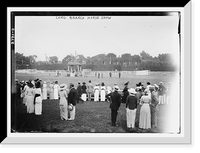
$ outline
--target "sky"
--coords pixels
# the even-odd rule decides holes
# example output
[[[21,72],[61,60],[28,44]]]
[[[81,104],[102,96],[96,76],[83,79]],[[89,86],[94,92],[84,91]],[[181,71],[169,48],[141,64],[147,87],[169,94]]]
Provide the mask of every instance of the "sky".
[[[100,15],[98,19],[88,19],[89,16],[84,16],[84,19],[78,19],[74,16],[16,16],[15,25],[15,52],[23,53],[26,56],[33,55],[37,55],[37,60],[45,60],[45,56],[57,56],[60,61],[66,56],[75,53],[84,55],[85,57],[89,56],[91,57],[100,54],[114,53],[118,56],[129,52],[131,55],[138,54],[144,50],[146,52],[153,56],[158,56],[158,54],[170,53],[175,57],[177,57],[179,50],[178,29],[177,31],[178,23],[178,15],[176,14],[172,16],[112,16],[108,19],[102,19]]]

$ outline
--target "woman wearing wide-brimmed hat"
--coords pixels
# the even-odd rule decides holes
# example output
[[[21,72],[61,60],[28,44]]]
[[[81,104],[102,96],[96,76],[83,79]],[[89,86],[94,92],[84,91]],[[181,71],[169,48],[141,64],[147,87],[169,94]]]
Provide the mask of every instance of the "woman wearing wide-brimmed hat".
[[[137,110],[137,97],[135,96],[137,92],[136,93],[135,89],[131,88],[129,89],[128,90],[129,94],[126,100],[126,114],[127,124],[127,128],[134,128],[135,126],[136,108]]]
[[[34,103],[34,96],[35,92],[34,94],[33,84],[30,82],[28,82],[28,87],[30,88],[27,88],[26,92],[25,90],[26,99],[27,113],[34,113],[35,108]]]
[[[59,90],[60,100],[59,104],[60,108],[60,114],[61,120],[68,120],[68,103],[67,99],[68,97],[68,93],[67,84],[61,84]]]
[[[142,104],[140,111],[139,126],[139,128],[146,129],[152,128],[151,127],[151,119],[150,106],[149,106],[151,101],[151,97],[147,94],[149,94],[149,90],[147,89],[144,91],[144,95],[141,97],[140,102],[141,106]]]

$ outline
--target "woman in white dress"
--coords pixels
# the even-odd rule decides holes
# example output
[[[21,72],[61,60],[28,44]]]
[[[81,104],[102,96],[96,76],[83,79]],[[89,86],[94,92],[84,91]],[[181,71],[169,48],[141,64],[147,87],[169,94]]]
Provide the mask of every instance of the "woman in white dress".
[[[53,82],[49,85],[50,91],[49,96],[50,100],[53,100],[54,98],[54,86]]]
[[[94,88],[94,100],[95,102],[99,101],[99,88],[100,90],[99,85],[97,82]]]
[[[112,88],[109,86],[107,86],[107,94],[111,93],[112,92]]]
[[[54,99],[56,99],[56,100],[60,98],[58,98],[58,94],[59,88],[58,81],[55,81],[54,90]]]
[[[151,118],[150,107],[149,105],[151,101],[151,97],[148,95],[149,91],[150,90],[145,90],[144,93],[145,94],[141,97],[140,101],[140,105],[142,105],[140,111],[139,126],[139,128],[146,129],[152,128],[151,127]]]
[[[47,98],[47,85],[45,81],[43,83],[43,95],[42,93],[43,97],[43,100],[46,100]]]
[[[67,85],[65,84],[61,84],[60,87],[59,91],[60,99],[59,105],[60,107],[60,114],[61,120],[68,120],[68,102],[67,100],[68,96],[68,92],[69,92],[67,89]]]
[[[40,82],[37,82],[35,85],[36,89],[35,87],[35,114],[38,115],[42,115],[42,94],[40,86]]]
[[[100,93],[101,99],[101,101],[105,101],[106,89],[104,82],[102,82],[101,86],[100,90],[101,89]]]
[[[22,91],[23,97],[23,103],[26,107],[27,105],[27,103],[26,98],[27,98],[25,94],[26,90],[29,88],[28,85],[29,82],[27,81],[26,80],[25,85]]]
[[[27,113],[34,113],[34,108],[35,110],[34,105],[34,92],[33,85],[30,81],[28,84],[28,87],[25,92],[26,99]]]

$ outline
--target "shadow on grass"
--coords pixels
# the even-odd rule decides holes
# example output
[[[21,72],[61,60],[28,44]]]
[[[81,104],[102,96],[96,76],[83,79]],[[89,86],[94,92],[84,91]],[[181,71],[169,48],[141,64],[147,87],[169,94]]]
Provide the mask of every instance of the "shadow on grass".
[[[26,108],[23,104],[17,107],[17,112],[16,116],[15,125],[13,125],[15,131],[24,133],[29,132],[34,133],[157,133],[162,132],[162,127],[163,123],[161,121],[158,128],[152,129],[144,130],[136,127],[133,129],[128,129],[126,125],[126,115],[125,106],[126,105],[122,104],[117,118],[117,122],[118,126],[116,127],[111,126],[111,112],[109,108],[109,103],[103,102],[86,102],[77,104],[76,109],[76,117],[74,121],[64,121],[60,120],[59,111],[59,101],[49,100],[45,100],[47,101],[43,101],[43,113],[41,116],[37,116],[34,114],[26,114]]]

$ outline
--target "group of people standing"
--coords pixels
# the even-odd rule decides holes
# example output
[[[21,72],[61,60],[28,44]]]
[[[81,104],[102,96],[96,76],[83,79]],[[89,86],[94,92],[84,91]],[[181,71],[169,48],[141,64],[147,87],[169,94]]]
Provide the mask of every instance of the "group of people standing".
[[[41,81],[38,79],[35,80],[31,80],[24,82],[21,84],[18,83],[18,80],[16,80],[17,91],[21,93],[16,95],[21,96],[17,98],[18,100],[23,102],[23,103],[27,108],[27,113],[35,113],[35,115],[41,115],[42,113],[42,98]]]
[[[47,86],[46,82],[38,79],[34,80],[31,80],[24,82],[25,81],[19,82],[16,78],[15,85],[17,92],[17,96],[16,101],[20,101],[21,100],[23,104],[27,107],[27,112],[28,114],[35,113],[35,115],[42,115],[42,101],[47,99],[47,92],[48,94]],[[54,81],[56,82],[50,84],[50,88],[49,99],[52,99],[59,100],[60,114],[61,120],[74,120],[75,118],[75,109],[77,97],[77,91],[72,83],[70,83],[70,87],[68,90],[67,85],[68,84],[64,84],[58,85],[58,81]]]
[[[161,82],[158,87],[156,84],[152,85],[148,81],[146,88],[145,88],[140,81],[137,85],[136,83],[136,88],[128,88],[129,81],[124,84],[123,95],[119,94],[119,88],[118,86],[114,86],[114,92],[110,92],[112,93],[106,95],[107,99],[112,103],[110,103],[111,115],[111,120],[112,126],[117,126],[116,122],[117,118],[118,111],[120,107],[121,103],[125,103],[126,107],[126,117],[127,127],[128,129],[132,129],[136,127],[143,129],[157,128],[158,113],[158,109],[159,101],[163,98],[160,96],[163,96],[165,91],[163,90],[168,90],[169,92],[169,88],[167,89],[163,89],[165,88],[162,82]]]
[[[102,101],[102,102],[106,101],[106,94],[109,94],[112,90],[113,89],[109,86],[106,87],[103,81],[100,85],[100,83],[96,83],[93,87],[93,85],[91,81],[90,79],[87,85],[84,81],[82,84],[82,86],[80,82],[78,82],[77,91],[78,96],[78,100],[77,100],[78,102],[81,101],[83,102],[89,100],[87,101],[92,101],[93,98],[94,102]]]
[[[28,81],[19,85],[18,80],[16,80],[16,87],[18,92],[19,90],[21,94],[17,94],[23,99],[23,103],[27,106],[27,113],[34,113],[37,115],[42,115],[42,101],[46,99],[49,92],[49,99],[55,99],[59,100],[60,116],[61,120],[74,120],[75,118],[76,104],[80,101],[85,102],[88,98],[88,101],[92,101],[92,95],[94,95],[94,101],[106,101],[110,102],[111,116],[111,120],[112,126],[117,126],[116,122],[119,108],[123,102],[126,106],[126,116],[127,128],[131,128],[138,127],[142,129],[148,129],[157,127],[157,119],[158,105],[163,103],[164,98],[163,97],[169,90],[169,88],[165,88],[162,82],[158,85],[152,85],[148,81],[145,88],[140,81],[137,85],[136,83],[136,88],[128,88],[129,82],[125,82],[123,91],[121,95],[119,92],[119,88],[116,83],[112,88],[108,85],[107,88],[103,82],[101,84],[97,83],[93,86],[90,79],[88,85],[84,82],[81,84],[79,81],[76,89],[74,83],[70,83],[68,88],[67,84],[58,85],[58,81],[53,82],[55,83],[50,83],[49,88],[46,82],[38,79]],[[166,99],[170,99],[169,97]]]

